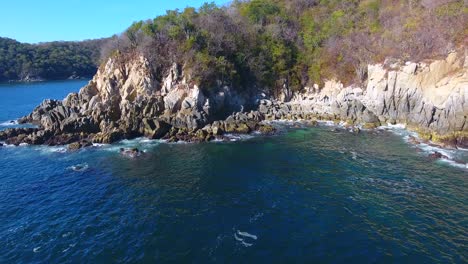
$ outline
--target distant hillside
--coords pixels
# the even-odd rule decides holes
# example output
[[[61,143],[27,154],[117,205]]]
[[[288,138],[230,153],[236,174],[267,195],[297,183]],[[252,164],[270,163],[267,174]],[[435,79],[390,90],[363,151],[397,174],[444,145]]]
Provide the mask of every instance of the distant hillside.
[[[15,40],[6,38],[0,38],[0,81],[19,80],[27,81],[36,80],[52,80],[93,76],[96,72],[99,61],[101,47],[108,39],[89,40],[80,42],[54,42],[35,44],[29,44],[21,43]]]

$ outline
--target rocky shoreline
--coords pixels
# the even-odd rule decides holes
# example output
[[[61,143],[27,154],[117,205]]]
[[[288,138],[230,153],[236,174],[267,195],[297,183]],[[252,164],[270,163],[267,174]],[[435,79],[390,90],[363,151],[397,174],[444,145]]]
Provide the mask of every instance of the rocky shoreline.
[[[367,84],[365,88],[354,85],[345,88],[338,80],[326,81],[322,88],[317,85],[293,92],[286,84],[275,97],[264,90],[256,88],[248,93],[240,93],[229,87],[214,89],[201,89],[194,84],[180,65],[173,65],[167,72],[162,81],[157,81],[150,69],[148,61],[142,57],[136,57],[128,62],[114,57],[104,64],[91,81],[77,93],[70,94],[63,101],[46,100],[30,114],[18,120],[19,124],[32,123],[39,128],[17,128],[0,131],[0,141],[15,145],[25,144],[68,145],[70,149],[77,149],[97,143],[111,143],[124,139],[130,139],[143,136],[152,139],[164,139],[170,141],[202,142],[221,138],[226,133],[246,134],[258,131],[264,134],[272,134],[276,129],[264,121],[281,120],[303,120],[313,124],[320,120],[328,120],[343,124],[358,133],[361,128],[370,129],[386,124],[405,123],[410,130],[417,131],[423,140],[447,148],[468,147],[468,126],[466,120],[468,113],[468,51],[449,54],[446,59],[417,63],[409,62],[403,63],[389,62],[379,65],[369,65]]]

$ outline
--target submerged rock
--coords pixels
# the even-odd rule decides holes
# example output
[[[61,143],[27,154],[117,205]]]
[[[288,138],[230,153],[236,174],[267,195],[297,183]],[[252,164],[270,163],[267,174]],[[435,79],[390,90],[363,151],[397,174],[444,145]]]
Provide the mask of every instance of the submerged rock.
[[[120,148],[120,154],[127,157],[134,158],[141,156],[143,152],[142,152],[137,148],[128,149]]]
[[[73,151],[78,150],[82,148],[92,146],[92,143],[86,140],[83,140],[79,142],[74,142],[68,145],[68,150],[69,150]]]
[[[436,151],[430,154],[429,155],[428,157],[431,159],[449,159],[448,157],[439,152]]]
[[[276,129],[272,126],[267,124],[261,124],[259,127],[258,131],[262,133],[263,134],[269,135],[274,133],[275,131],[276,133]]]

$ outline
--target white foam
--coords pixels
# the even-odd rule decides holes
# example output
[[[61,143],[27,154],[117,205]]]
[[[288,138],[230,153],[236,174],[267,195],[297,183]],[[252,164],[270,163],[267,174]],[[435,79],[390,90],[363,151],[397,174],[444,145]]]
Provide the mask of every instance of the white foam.
[[[67,152],[67,148],[62,146],[39,146],[35,149],[44,153],[50,154],[51,153],[65,153]]]
[[[391,129],[406,129],[406,124],[394,124],[394,125],[389,123],[384,127]]]
[[[239,230],[238,229],[237,234],[238,234],[242,236],[251,238],[255,240],[257,240],[257,236],[255,235],[250,234],[246,232],[242,232]]]
[[[246,140],[254,138],[254,136],[249,134],[226,134],[224,135],[229,141],[233,141],[233,142],[242,140]]]
[[[237,241],[243,241],[243,239],[238,237],[236,233],[235,232],[234,236]]]
[[[421,149],[422,150],[427,153],[431,153],[438,152],[447,157],[450,159],[453,159],[455,154],[456,154],[454,150],[450,150],[426,144],[427,143],[422,143],[419,145]]]
[[[253,235],[250,234],[246,232],[242,232],[238,230],[237,233],[234,234],[235,239],[240,242],[241,242],[242,245],[246,247],[250,247],[254,244],[253,243],[249,243],[245,241],[248,238],[252,239],[257,240],[257,236]],[[241,236],[243,237],[238,237]]]
[[[460,168],[463,169],[468,169],[468,163],[464,164],[463,163],[459,163],[455,161],[448,159],[441,159],[438,161],[445,163],[454,167]]]
[[[8,121],[2,122],[1,121],[0,126],[14,126],[18,125],[18,121],[16,120],[10,120]]]
[[[38,247],[33,248],[33,252],[36,253],[40,251],[41,247],[40,246]]]
[[[93,143],[92,146],[95,147],[104,147],[110,145],[108,144],[103,144],[97,143]]]
[[[253,245],[254,244],[243,242],[245,241],[240,242],[246,247],[249,247]]]
[[[336,126],[335,122],[334,121],[330,121],[318,120],[317,123],[327,126]]]
[[[343,207],[346,211],[353,215],[353,212],[349,209],[347,207]]]
[[[71,249],[72,248],[76,246],[76,243],[72,243],[74,244],[69,244],[69,245],[66,249],[62,251],[64,253]]]
[[[69,167],[68,169],[70,169],[76,172],[81,172],[86,171],[89,167],[87,163],[82,163],[84,164],[80,164],[74,165]]]

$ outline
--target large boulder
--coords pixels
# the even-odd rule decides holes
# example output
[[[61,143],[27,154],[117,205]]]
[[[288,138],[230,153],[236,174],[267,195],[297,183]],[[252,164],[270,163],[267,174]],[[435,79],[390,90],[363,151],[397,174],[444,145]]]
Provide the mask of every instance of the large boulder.
[[[93,138],[92,142],[94,143],[109,144],[116,142],[122,139],[123,139],[124,134],[123,132],[118,130],[113,130],[115,131],[103,132],[97,133]]]
[[[171,127],[171,125],[163,121],[162,121],[155,119],[148,119],[146,118],[142,120],[143,128],[143,133],[145,137],[147,137],[151,139],[158,139],[162,138],[170,131]]]

